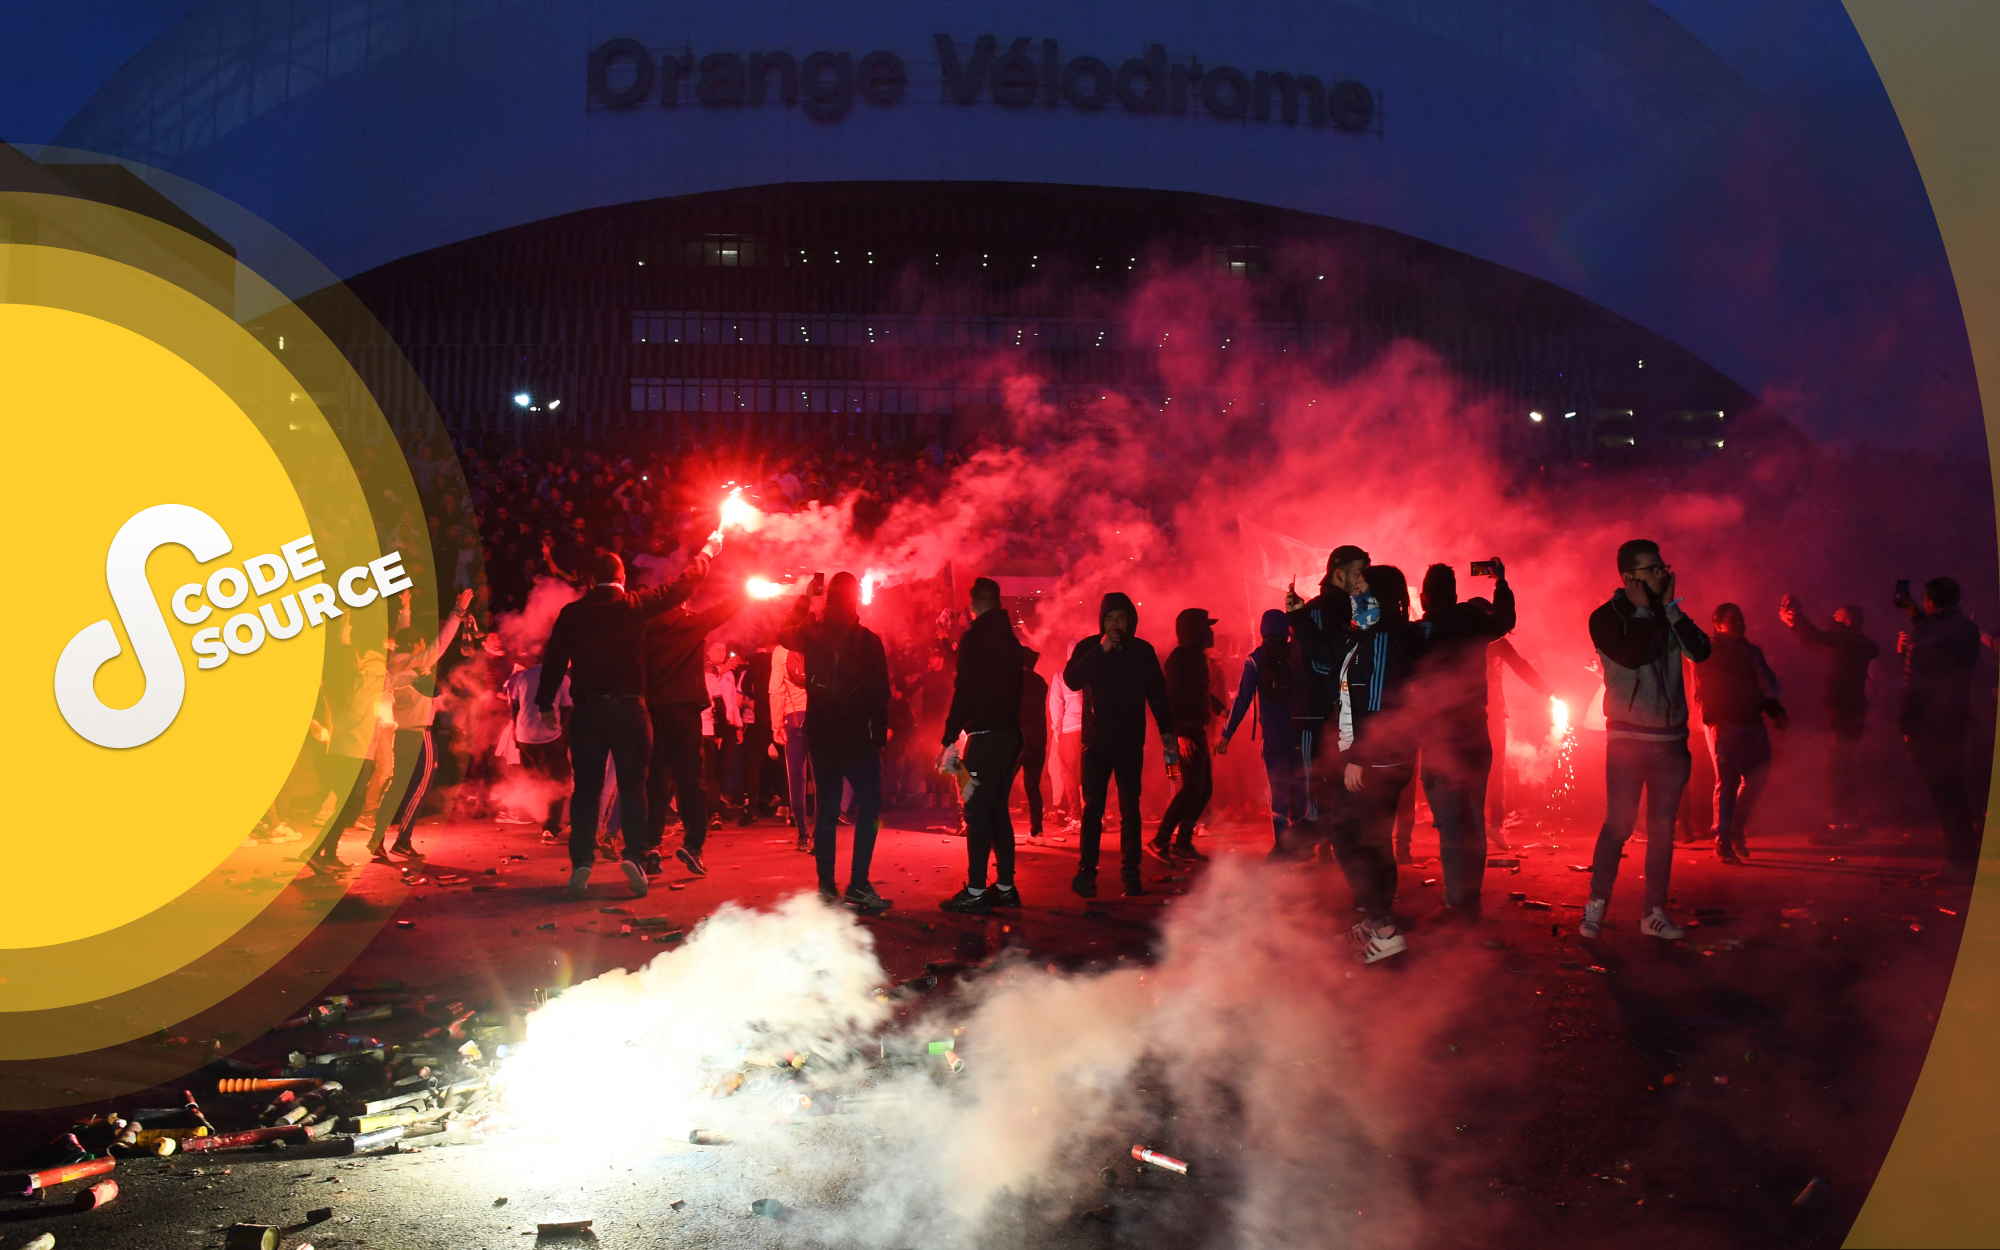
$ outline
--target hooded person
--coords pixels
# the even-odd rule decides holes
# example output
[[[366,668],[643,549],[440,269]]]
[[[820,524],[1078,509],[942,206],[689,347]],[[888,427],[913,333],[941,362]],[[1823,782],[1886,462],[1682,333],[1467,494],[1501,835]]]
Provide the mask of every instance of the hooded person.
[[[1495,578],[1494,599],[1459,603],[1454,569],[1437,563],[1426,570],[1421,593],[1425,654],[1418,677],[1417,695],[1422,704],[1421,781],[1439,836],[1446,916],[1478,917],[1487,845],[1483,808],[1494,757],[1488,710],[1487,648],[1515,628],[1515,597],[1500,559],[1489,560]]]
[[[980,576],[970,587],[970,602],[975,618],[960,640],[956,654],[953,691],[942,732],[941,772],[961,734],[966,738],[961,761],[972,780],[972,792],[962,800],[967,837],[968,866],[967,885],[941,905],[946,911],[974,913],[1021,906],[1014,880],[1014,851],[1009,809],[1013,780],[1022,752],[1021,717],[1024,649],[1012,629],[996,581]],[[990,888],[986,879],[989,856],[996,873]]]
[[[1202,608],[1187,608],[1178,614],[1175,624],[1177,645],[1163,665],[1168,704],[1173,718],[1180,758],[1180,783],[1151,845],[1156,856],[1170,865],[1175,857],[1198,860],[1209,859],[1193,845],[1194,828],[1213,796],[1213,767],[1209,752],[1208,735],[1211,718],[1225,709],[1211,689],[1207,652],[1215,646],[1214,619]]]
[[[1268,609],[1260,620],[1261,643],[1246,659],[1236,698],[1214,754],[1225,755],[1229,744],[1254,702],[1258,714],[1252,732],[1262,732],[1261,753],[1269,784],[1274,836],[1271,858],[1282,854],[1286,833],[1291,824],[1304,820],[1308,801],[1297,736],[1294,732],[1295,680],[1290,624],[1283,610]]]
[[[1167,703],[1164,674],[1153,646],[1136,636],[1138,617],[1134,601],[1120,591],[1105,594],[1100,605],[1100,633],[1079,640],[1063,670],[1063,682],[1083,697],[1080,765],[1084,810],[1081,832],[1079,868],[1071,887],[1081,897],[1094,898],[1104,816],[1111,780],[1118,783],[1121,826],[1121,876],[1126,897],[1142,895],[1140,801],[1146,714],[1150,710],[1159,731],[1168,767],[1177,768],[1179,759],[1172,715]]]
[[[887,741],[890,690],[885,649],[879,636],[859,622],[860,584],[851,573],[840,572],[827,581],[824,593],[800,596],[779,633],[779,644],[802,655],[807,702],[804,722],[814,777],[824,800],[816,807],[813,843],[820,898],[828,903],[841,899],[858,910],[876,912],[891,906],[873,887],[869,877],[881,803],[881,753]],[[853,821],[854,839],[849,884],[843,896],[835,883],[839,803],[830,798],[839,794],[842,781],[851,787],[855,802]]]
[[[1319,594],[1308,602],[1288,588],[1284,605],[1292,639],[1292,670],[1294,678],[1294,730],[1307,797],[1304,825],[1311,831],[1310,842],[1316,850],[1331,842],[1328,833],[1318,828],[1324,816],[1329,827],[1342,796],[1337,738],[1326,726],[1339,707],[1339,671],[1351,642],[1356,605],[1366,593],[1369,554],[1354,544],[1339,545],[1329,555]],[[1282,848],[1285,854],[1304,850],[1306,845]]]

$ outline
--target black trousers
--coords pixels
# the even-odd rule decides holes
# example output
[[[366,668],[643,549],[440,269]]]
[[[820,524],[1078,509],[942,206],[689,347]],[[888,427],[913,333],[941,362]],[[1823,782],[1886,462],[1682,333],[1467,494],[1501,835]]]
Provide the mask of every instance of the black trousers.
[[[1098,867],[1102,834],[1110,784],[1115,777],[1119,795],[1121,874],[1127,877],[1139,876],[1143,834],[1140,816],[1140,801],[1144,744],[1143,737],[1135,742],[1110,746],[1084,745],[1081,766],[1084,809],[1080,837],[1079,873],[1094,873]]]
[[[1364,780],[1361,791],[1346,793],[1332,828],[1335,855],[1364,919],[1377,923],[1389,919],[1397,888],[1397,871],[1393,848],[1393,833],[1397,806],[1414,773],[1412,764],[1363,768]]]
[[[376,770],[374,760],[365,758],[358,761],[358,773],[339,810],[331,821],[321,832],[313,853],[323,858],[331,859],[336,857],[340,838],[358,819],[365,804],[368,788]],[[330,756],[328,760],[345,762],[344,757]]]
[[[685,848],[697,856],[702,852],[708,825],[708,812],[703,780],[704,740],[701,730],[702,707],[698,706],[662,706],[649,708],[652,737],[645,792],[647,809],[646,838],[647,850],[656,850],[662,845],[670,797],[677,803]]]
[[[742,728],[740,801],[746,811],[754,812],[766,807],[766,797],[772,791],[766,784],[768,773],[768,753],[773,739],[768,722],[759,721]]]
[[[1025,792],[1031,835],[1039,835],[1043,829],[1044,815],[1043,785],[1048,753],[1048,740],[1044,737],[1025,741],[1022,751],[1019,770]]]
[[[1977,866],[1981,838],[1973,819],[1965,768],[1966,736],[1964,727],[1960,725],[1918,735],[1906,735],[1906,744],[1932,798],[1943,831],[1948,862],[1954,867],[1972,868]]]
[[[598,814],[607,758],[612,762],[617,784],[620,820],[625,844],[625,858],[639,862],[646,852],[646,787],[648,758],[651,747],[651,726],[644,700],[637,696],[594,696],[575,701],[570,728],[570,748],[573,776],[570,847],[572,867],[588,867],[595,860]]]
[[[407,779],[407,785],[387,826],[379,826],[370,848],[378,847],[385,833],[392,829],[397,833],[396,846],[407,846],[419,813],[428,795],[437,761],[430,727],[396,728],[393,737],[394,778]]]
[[[968,885],[978,888],[985,888],[988,857],[993,860],[996,884],[1012,886],[1014,878],[1014,846],[1009,807],[1014,776],[1022,754],[1022,741],[1018,732],[1000,730],[968,735],[962,763],[978,782],[971,795],[964,803],[963,814],[967,829]]]
[[[1211,800],[1214,788],[1212,758],[1203,740],[1193,740],[1198,743],[1194,751],[1183,754],[1180,761],[1180,787],[1169,803],[1156,838],[1157,843],[1191,846],[1193,842],[1194,828]]]

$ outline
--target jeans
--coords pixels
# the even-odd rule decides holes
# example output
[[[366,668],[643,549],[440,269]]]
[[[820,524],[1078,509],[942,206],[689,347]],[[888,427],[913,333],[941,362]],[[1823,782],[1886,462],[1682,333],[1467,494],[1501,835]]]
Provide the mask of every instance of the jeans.
[[[1595,845],[1589,897],[1609,900],[1624,847],[1635,829],[1642,789],[1645,793],[1647,822],[1644,908],[1665,907],[1669,892],[1674,830],[1679,804],[1692,770],[1692,760],[1686,738],[1668,741],[1616,738],[1607,741],[1606,768],[1606,818]]]
[[[1023,747],[1018,732],[999,730],[968,735],[962,763],[978,782],[971,795],[963,804],[963,815],[967,830],[968,886],[985,888],[988,857],[993,861],[996,884],[1012,886],[1014,877],[1014,843],[1009,808],[1013,780]]]
[[[650,709],[651,745],[645,789],[647,814],[646,841],[649,851],[661,847],[667,821],[668,798],[673,795],[683,832],[683,848],[697,856],[701,855],[708,826],[707,798],[703,784],[703,742],[700,706],[660,706]]]
[[[788,791],[788,801],[796,831],[802,839],[810,833],[806,813],[806,775],[810,752],[804,724],[804,712],[789,714],[785,720],[786,739],[784,749]]]
[[[591,696],[575,702],[570,728],[570,748],[574,785],[571,803],[570,855],[572,867],[588,867],[595,859],[599,801],[604,787],[607,757],[614,769],[626,860],[642,861],[647,848],[646,777],[651,744],[651,726],[644,701],[637,696]]]
[[[1756,724],[1731,724],[1708,726],[1708,732],[1717,776],[1713,835],[1726,845],[1741,845],[1755,805],[1768,781],[1772,764],[1772,746],[1768,731],[1760,718]]]
[[[838,794],[841,781],[850,786],[855,797],[854,834],[849,887],[870,886],[869,873],[877,834],[881,797],[881,763],[878,753],[872,751],[847,759],[829,753],[813,752],[813,774],[823,800],[816,806],[813,848],[820,888],[836,889],[835,875],[839,802],[824,802],[827,789]]]
[[[1906,744],[1932,798],[1944,836],[1948,863],[1957,868],[1975,868],[1978,861],[1981,837],[1974,823],[1965,776],[1966,733],[1963,724],[1937,732],[1905,737]]]
[[[1293,743],[1279,742],[1276,754],[1266,753],[1262,758],[1269,786],[1275,845],[1281,845],[1290,825],[1305,819],[1308,802],[1304,769]]]
[[[420,810],[426,798],[437,765],[430,728],[426,727],[396,728],[394,735],[394,776],[408,779],[407,785],[386,828],[378,828],[370,849],[378,848],[387,829],[394,829],[397,835],[396,845],[406,846]]]
[[[1083,812],[1080,835],[1079,875],[1094,874],[1098,866],[1105,813],[1110,785],[1115,776],[1119,795],[1121,875],[1135,880],[1139,875],[1143,833],[1139,816],[1144,744],[1142,738],[1136,742],[1109,747],[1084,745],[1080,767]]]
[[[1426,743],[1422,753],[1422,784],[1439,838],[1445,904],[1454,907],[1477,907],[1481,895],[1487,847],[1482,805],[1493,764],[1490,739],[1482,734],[1475,738]]]
[[[1180,763],[1180,786],[1169,803],[1156,837],[1156,842],[1161,845],[1172,844],[1185,847],[1192,846],[1195,826],[1211,800],[1214,788],[1212,759],[1204,741],[1196,738],[1196,749],[1182,755]]]
[[[1392,842],[1397,807],[1414,774],[1413,764],[1363,768],[1363,786],[1359,792],[1348,792],[1332,825],[1334,850],[1337,860],[1354,897],[1356,909],[1373,925],[1389,920],[1397,889],[1397,871]]]
[[[1019,771],[1025,794],[1031,836],[1039,836],[1043,830],[1044,818],[1044,805],[1043,786],[1048,750],[1048,742],[1044,739],[1025,741],[1022,751]]]

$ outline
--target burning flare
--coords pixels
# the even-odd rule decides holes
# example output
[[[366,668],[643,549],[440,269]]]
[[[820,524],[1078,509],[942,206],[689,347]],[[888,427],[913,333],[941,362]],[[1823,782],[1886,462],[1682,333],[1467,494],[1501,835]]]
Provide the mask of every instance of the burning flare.
[[[861,604],[866,605],[872,604],[875,589],[879,579],[875,572],[869,570],[861,580]]]
[[[777,597],[785,591],[785,586],[760,576],[753,576],[746,581],[746,592],[752,599],[767,600]]]
[[[1565,734],[1570,730],[1570,715],[1568,707],[1560,698],[1552,696],[1550,701],[1551,705],[1552,728],[1558,736]]]
[[[763,513],[752,504],[742,498],[742,487],[738,486],[731,490],[721,503],[719,528],[726,530],[732,526],[746,532],[755,532],[762,525]]]

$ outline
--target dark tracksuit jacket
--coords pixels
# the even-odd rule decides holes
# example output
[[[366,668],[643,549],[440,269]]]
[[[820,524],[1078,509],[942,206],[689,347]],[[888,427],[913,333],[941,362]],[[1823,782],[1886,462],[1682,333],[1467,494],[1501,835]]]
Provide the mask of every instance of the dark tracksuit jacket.
[[[1173,718],[1167,703],[1164,673],[1152,644],[1136,637],[1137,609],[1125,595],[1114,592],[1105,596],[1099,619],[1113,609],[1123,609],[1133,617],[1135,635],[1126,637],[1118,649],[1108,653],[1103,650],[1098,635],[1087,636],[1076,644],[1062,674],[1067,687],[1084,695],[1081,737],[1084,751],[1116,754],[1143,751],[1146,713],[1150,709],[1164,743],[1171,743],[1175,735]]]
[[[1217,709],[1211,688],[1208,661],[1204,649],[1182,645],[1171,651],[1163,666],[1166,697],[1176,735],[1205,743],[1209,724]]]
[[[1374,628],[1353,634],[1349,660],[1345,662],[1352,741],[1346,752],[1346,762],[1366,767],[1385,767],[1413,763],[1417,755],[1422,709],[1413,705],[1410,696],[1414,674],[1423,654],[1422,633],[1415,625],[1393,623],[1386,619]]]

